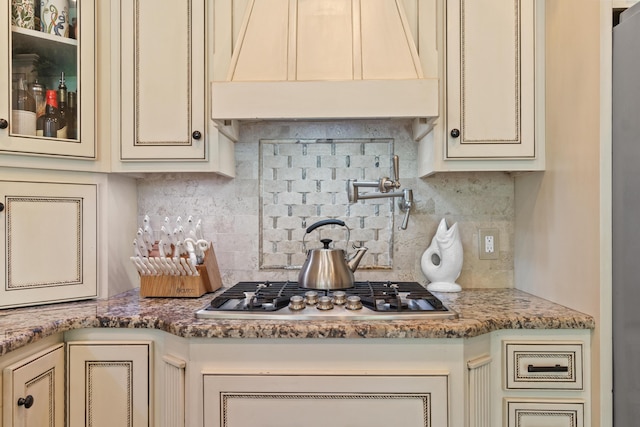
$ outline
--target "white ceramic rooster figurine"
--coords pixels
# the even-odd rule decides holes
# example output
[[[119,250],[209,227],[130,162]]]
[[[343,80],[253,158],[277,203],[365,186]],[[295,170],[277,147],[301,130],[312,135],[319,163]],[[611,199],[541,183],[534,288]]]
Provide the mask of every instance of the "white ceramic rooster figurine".
[[[430,245],[423,254],[421,260],[421,268],[426,277],[430,282],[427,286],[428,291],[445,292],[457,292],[461,291],[461,286],[455,282],[459,276],[462,268],[463,258],[463,250],[457,225],[455,222],[449,229],[444,217],[440,223]]]

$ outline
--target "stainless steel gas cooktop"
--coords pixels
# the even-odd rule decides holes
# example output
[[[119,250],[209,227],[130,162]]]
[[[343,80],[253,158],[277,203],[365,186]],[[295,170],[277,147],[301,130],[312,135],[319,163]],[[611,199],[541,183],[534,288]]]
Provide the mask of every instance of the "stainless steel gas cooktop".
[[[316,290],[299,287],[296,282],[241,282],[229,288],[214,298],[208,306],[196,312],[196,318],[223,319],[262,319],[291,320],[332,319],[359,320],[432,319],[450,319],[457,318],[458,314],[450,309],[429,291],[417,282],[356,282],[353,287],[341,290]]]

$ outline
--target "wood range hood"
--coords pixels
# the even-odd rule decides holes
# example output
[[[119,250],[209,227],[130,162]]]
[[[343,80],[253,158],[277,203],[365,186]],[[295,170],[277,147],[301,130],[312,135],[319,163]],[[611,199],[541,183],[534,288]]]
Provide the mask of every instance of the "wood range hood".
[[[232,120],[312,120],[390,118],[413,118],[424,131],[438,115],[438,78],[424,76],[416,47],[400,0],[253,0],[248,3],[246,12],[231,61],[226,81],[212,81],[212,119],[221,124]]]

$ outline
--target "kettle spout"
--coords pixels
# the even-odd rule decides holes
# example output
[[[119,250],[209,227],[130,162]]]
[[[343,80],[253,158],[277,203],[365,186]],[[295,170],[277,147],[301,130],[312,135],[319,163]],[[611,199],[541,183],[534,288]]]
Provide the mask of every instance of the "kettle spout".
[[[361,247],[353,248],[356,249],[356,253],[349,259],[347,264],[348,264],[349,269],[353,272],[356,270],[362,258],[367,251],[369,249],[363,246]]]

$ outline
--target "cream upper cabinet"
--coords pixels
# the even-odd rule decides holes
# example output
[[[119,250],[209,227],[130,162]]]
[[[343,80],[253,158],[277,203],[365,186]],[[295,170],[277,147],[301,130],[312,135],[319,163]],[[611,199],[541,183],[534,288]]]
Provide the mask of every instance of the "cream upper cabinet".
[[[97,155],[95,131],[96,127],[95,26],[96,17],[94,0],[63,1],[59,0],[47,0],[37,7],[33,1],[19,1],[5,2],[0,9],[0,80],[3,87],[1,93],[6,94],[0,101],[0,165],[14,166],[15,155],[45,156],[39,164],[37,160],[30,162],[30,167],[65,168],[64,159],[82,159],[95,161]],[[66,128],[59,129],[50,121],[44,120],[47,89],[55,91],[57,110],[64,110]],[[58,91],[63,76],[65,89]],[[59,166],[51,157],[62,159]],[[83,168],[91,169],[94,165]]]
[[[220,134],[214,123],[207,119],[207,85],[210,69],[206,60],[213,53],[214,2],[196,0],[187,2],[175,0],[123,0],[114,2],[112,13],[112,46],[120,50],[118,57],[112,55],[112,64],[118,63],[120,84],[115,86],[117,93],[112,93],[112,108],[119,121],[118,130],[113,134],[119,134],[119,141],[114,142],[112,148],[112,170],[118,172],[213,171],[233,175],[233,142],[227,136]]]
[[[442,18],[444,37],[441,72],[444,91],[441,102],[443,112],[433,132],[420,141],[419,155],[421,174],[445,171],[471,171],[494,170],[501,171],[544,170],[544,6],[542,1],[502,0],[462,0],[458,1],[446,1]]]
[[[206,156],[205,131],[205,2],[201,0],[187,2],[172,0],[135,0],[121,2],[122,53],[121,76],[122,105],[121,112],[121,157],[122,161],[146,159],[204,160]]]
[[[0,290],[0,308],[42,304],[88,298],[97,296],[97,185],[59,182],[11,181],[0,180],[0,271],[4,285]]]
[[[535,104],[534,57],[534,1],[464,0],[457,2],[447,2],[447,116],[447,158],[497,157],[535,157],[534,109]]]

